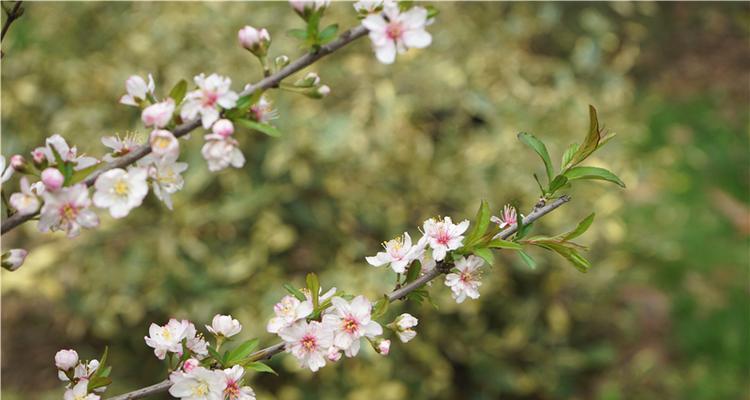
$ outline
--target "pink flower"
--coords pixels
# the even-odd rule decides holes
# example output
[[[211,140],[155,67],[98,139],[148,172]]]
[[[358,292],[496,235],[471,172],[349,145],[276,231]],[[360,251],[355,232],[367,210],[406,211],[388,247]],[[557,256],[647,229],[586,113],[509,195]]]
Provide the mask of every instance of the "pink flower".
[[[20,215],[28,215],[36,213],[40,206],[39,200],[35,194],[32,191],[27,178],[25,176],[20,179],[21,192],[13,193],[10,197],[9,201],[11,206],[17,210]]]
[[[69,370],[73,368],[78,364],[79,356],[75,350],[70,349],[68,350],[61,350],[56,353],[55,358],[55,364],[58,369],[65,371]]]
[[[43,159],[46,159],[50,163],[56,163],[57,159],[54,154],[56,152],[60,157],[63,162],[69,162],[74,164],[74,170],[81,170],[97,164],[100,161],[93,157],[81,156],[77,155],[77,150],[76,146],[70,147],[63,137],[58,134],[55,134],[46,139],[45,147],[39,147],[32,153],[36,162],[37,153],[43,153]]]
[[[198,367],[200,362],[197,359],[193,358],[189,358],[184,362],[182,366],[182,370],[185,372],[191,372],[194,368]]]
[[[335,334],[333,344],[344,352],[347,357],[352,357],[357,355],[360,348],[360,338],[365,337],[374,337],[382,334],[382,327],[375,321],[371,320],[371,312],[372,306],[369,300],[360,295],[354,298],[350,303],[340,297],[331,298],[332,308],[328,309],[322,319],[322,323]]]
[[[115,158],[123,156],[129,153],[136,148],[139,147],[142,142],[135,134],[129,134],[122,138],[118,136],[108,136],[101,139],[102,144],[111,149],[112,149],[112,152],[104,156],[103,160],[107,162],[111,162],[115,161]]]
[[[389,3],[384,6],[382,14],[370,14],[361,22],[369,31],[369,35],[379,61],[385,64],[394,63],[397,53],[404,53],[410,48],[423,48],[429,46],[432,39],[430,34],[424,30],[427,23],[427,10],[421,7],[414,7],[405,12],[401,13],[397,4]]]
[[[490,217],[492,222],[498,224],[500,229],[503,229],[517,223],[517,214],[516,210],[513,206],[509,205],[505,205],[503,209],[502,215],[500,217],[494,216]]]
[[[390,340],[380,340],[377,344],[377,349],[376,349],[378,353],[384,356],[386,356],[389,354],[391,342]]]
[[[265,56],[268,47],[271,41],[270,35],[265,28],[259,30],[251,26],[246,26],[238,31],[238,38],[242,47],[259,57]]]
[[[132,166],[126,170],[119,168],[109,170],[101,174],[96,180],[94,185],[96,190],[93,197],[94,205],[100,208],[107,208],[111,216],[115,218],[122,218],[128,215],[132,209],[140,206],[148,192],[147,173],[146,169]]]
[[[292,296],[287,295],[281,299],[281,301],[274,306],[274,313],[277,315],[268,321],[267,327],[267,331],[271,333],[278,333],[281,329],[285,328],[306,317],[313,311],[312,303],[307,301],[303,302]]]
[[[432,255],[435,261],[442,261],[445,257],[448,251],[454,250],[461,247],[464,236],[462,235],[469,226],[469,221],[465,220],[458,224],[453,224],[450,217],[446,217],[442,220],[436,220],[431,218],[424,222],[423,227],[425,236],[429,245],[433,250]]]
[[[162,128],[168,125],[172,118],[175,108],[175,104],[173,99],[169,98],[167,100],[153,104],[145,108],[142,113],[141,116],[143,122],[146,127]]]
[[[223,169],[231,165],[236,168],[242,167],[245,162],[244,156],[238,147],[239,143],[231,137],[224,137],[213,134],[205,135],[206,142],[202,148],[201,153],[208,164],[209,170],[215,172]]]
[[[51,191],[55,191],[61,188],[64,182],[64,177],[60,171],[56,168],[47,168],[41,172],[41,180],[47,190]]]
[[[244,373],[244,368],[238,365],[236,365],[231,368],[225,369],[222,371],[218,371],[223,374],[224,387],[223,394],[225,400],[254,400],[256,399],[254,391],[248,386],[241,386]]]
[[[151,132],[149,141],[153,154],[159,157],[168,158],[171,160],[176,160],[179,155],[179,142],[175,136],[170,131],[159,129]]]
[[[326,356],[327,359],[332,362],[336,362],[340,360],[342,356],[342,353],[340,349],[339,349],[335,346],[331,346],[328,351],[327,355]]]
[[[224,138],[231,136],[234,132],[234,126],[230,120],[226,119],[220,119],[213,124],[212,130],[214,134],[220,136]]]
[[[256,104],[252,105],[250,109],[250,114],[252,118],[259,122],[263,123],[267,123],[274,119],[278,118],[278,111],[274,109],[271,101],[264,95],[262,95]]]
[[[126,81],[126,89],[127,93],[121,97],[120,102],[122,104],[134,106],[139,106],[142,102],[146,100],[149,94],[153,95],[155,85],[151,73],[147,76],[149,81],[147,85],[144,79],[136,75],[130,76]]]
[[[456,271],[446,275],[445,284],[451,289],[453,297],[457,303],[461,303],[468,297],[476,300],[480,295],[478,289],[482,283],[480,280],[480,268],[484,263],[484,259],[471,255],[466,258],[462,257],[454,262]]]
[[[203,367],[197,366],[189,372],[176,371],[171,374],[169,378],[172,384],[168,393],[174,397],[189,400],[224,400],[223,396],[225,385],[225,376],[222,371],[214,371]]]
[[[99,400],[101,397],[93,393],[89,394],[88,391],[88,380],[81,380],[76,384],[72,387],[67,389],[64,394],[64,400]]]
[[[325,365],[328,352],[333,340],[333,332],[322,323],[315,321],[308,322],[301,320],[290,326],[279,330],[279,336],[286,342],[285,347],[286,351],[297,358],[302,368],[308,367],[313,373]]]
[[[90,209],[91,203],[88,190],[84,184],[80,183],[70,187],[65,187],[55,192],[44,191],[43,195],[45,203],[42,207],[38,228],[42,232],[61,230],[65,230],[68,236],[72,238],[79,235],[81,227],[88,228],[96,227],[99,223],[97,215]]]
[[[198,87],[197,90],[187,93],[184,103],[181,110],[181,117],[186,120],[195,120],[200,114],[203,127],[208,130],[219,117],[220,113],[220,108],[229,109],[234,108],[239,97],[238,94],[230,90],[231,79],[214,74],[207,77],[202,73],[193,79]]]

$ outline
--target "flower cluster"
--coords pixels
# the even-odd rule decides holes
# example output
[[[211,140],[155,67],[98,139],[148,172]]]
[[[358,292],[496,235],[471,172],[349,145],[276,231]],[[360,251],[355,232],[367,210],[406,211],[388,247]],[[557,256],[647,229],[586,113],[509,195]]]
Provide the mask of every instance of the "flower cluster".
[[[64,394],[64,400],[100,400],[99,394],[106,390],[108,379],[107,377],[108,373],[98,360],[83,361],[79,359],[79,354],[74,350],[70,349],[68,350],[61,350],[57,352],[54,358],[56,366],[58,370],[58,377],[61,381],[66,383],[66,390]]]

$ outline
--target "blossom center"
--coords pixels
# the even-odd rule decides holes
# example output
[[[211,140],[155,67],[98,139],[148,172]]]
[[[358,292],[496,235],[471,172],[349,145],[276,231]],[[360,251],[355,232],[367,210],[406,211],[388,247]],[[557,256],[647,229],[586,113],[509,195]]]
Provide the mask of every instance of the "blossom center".
[[[306,351],[311,352],[315,350],[317,346],[317,341],[315,337],[311,335],[305,335],[301,340],[302,345]]]
[[[474,280],[474,276],[471,272],[465,271],[460,273],[460,281],[464,283],[468,283]]]
[[[437,234],[436,239],[438,243],[443,245],[447,245],[450,240],[450,236],[446,230],[444,229],[440,229]]]
[[[60,213],[64,219],[69,220],[73,220],[77,217],[78,212],[77,208],[73,205],[69,203],[65,203],[62,207],[61,206]]]
[[[210,391],[206,382],[200,382],[198,385],[193,388],[193,395],[198,396],[205,396]]]
[[[225,396],[230,399],[234,399],[238,398],[240,393],[239,388],[239,387],[236,381],[232,380],[228,380],[224,392]]]
[[[127,183],[121,180],[120,180],[115,183],[115,184],[113,188],[114,192],[118,195],[120,196],[124,196],[128,194],[129,189]]]
[[[342,328],[344,331],[350,334],[353,334],[357,332],[359,327],[359,323],[355,318],[351,316],[347,316],[343,321]]]
[[[216,92],[207,90],[203,92],[203,106],[208,107],[213,107],[218,100],[219,95]]]
[[[397,22],[391,22],[386,29],[386,34],[388,38],[392,40],[396,40],[400,39],[404,32],[404,30],[401,24]]]
[[[165,340],[169,341],[173,338],[172,337],[170,330],[167,328],[163,328],[162,331],[162,336]]]

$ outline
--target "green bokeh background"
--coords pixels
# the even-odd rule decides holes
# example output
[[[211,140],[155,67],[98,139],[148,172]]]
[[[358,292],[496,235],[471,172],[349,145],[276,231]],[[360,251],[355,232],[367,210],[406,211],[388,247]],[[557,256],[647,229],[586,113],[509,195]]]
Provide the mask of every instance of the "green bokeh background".
[[[61,234],[40,234],[31,222],[3,237],[3,248],[26,247],[31,253],[21,271],[2,273],[2,394],[7,400],[61,398],[52,358],[58,349],[72,347],[89,359],[109,344],[115,380],[108,393],[117,394],[164,379],[164,368],[142,341],[150,323],[185,317],[201,326],[216,313],[231,313],[244,323],[243,338],[259,337],[265,345],[276,341],[263,329],[285,281],[301,285],[307,272],[316,271],[324,284],[375,298],[389,290],[394,274],[365,265],[364,256],[376,253],[382,240],[416,228],[423,219],[438,214],[470,219],[481,198],[497,209],[507,202],[530,208],[538,196],[532,173],[542,171],[538,158],[514,138],[523,129],[543,139],[557,161],[567,145],[585,135],[588,104],[595,104],[606,127],[619,135],[590,161],[617,173],[629,188],[594,182],[578,184],[568,191],[575,201],[540,221],[535,232],[558,233],[595,210],[598,218],[582,239],[594,268],[583,275],[554,255],[531,249],[540,266],[530,271],[514,254],[503,254],[485,275],[481,299],[456,305],[440,282],[430,289],[438,306],[407,304],[391,308],[391,313],[409,312],[419,317],[418,338],[407,345],[394,343],[390,357],[382,358],[370,350],[313,374],[299,369],[291,356],[277,356],[270,364],[281,374],[251,377],[259,399],[747,399],[750,368],[748,237],[750,230],[748,114],[750,79],[750,8],[747,3],[439,3],[440,16],[429,29],[434,39],[429,49],[410,51],[391,66],[379,65],[364,38],[308,69],[319,73],[333,93],[319,102],[277,90],[269,93],[282,117],[275,123],[284,134],[279,140],[244,130],[236,133],[248,162],[243,169],[209,173],[200,155],[201,132],[183,144],[182,158],[190,163],[184,190],[176,195],[173,213],[151,196],[124,220],[115,221],[101,212],[102,226],[70,241]],[[2,44],[2,155],[25,154],[56,132],[87,154],[102,155],[101,136],[133,131],[145,134],[135,109],[116,104],[128,75],[153,73],[161,96],[178,81],[206,71],[231,76],[236,90],[260,77],[260,66],[236,44],[236,31],[245,24],[268,27],[273,38],[272,55],[302,53],[285,31],[303,24],[285,3],[30,3]],[[334,3],[325,20],[346,27],[358,23],[349,4]]]

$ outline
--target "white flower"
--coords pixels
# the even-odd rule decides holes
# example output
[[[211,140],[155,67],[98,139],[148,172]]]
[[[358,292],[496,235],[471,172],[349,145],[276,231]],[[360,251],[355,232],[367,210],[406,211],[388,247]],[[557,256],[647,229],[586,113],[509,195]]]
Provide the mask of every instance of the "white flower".
[[[265,56],[266,52],[271,40],[269,32],[264,28],[259,30],[251,26],[246,26],[238,31],[238,38],[242,47],[260,57]]]
[[[66,187],[54,192],[45,191],[43,194],[44,204],[41,210],[41,214],[38,227],[41,232],[61,230],[65,230],[69,238],[77,236],[80,232],[81,227],[90,228],[96,227],[100,222],[96,214],[88,208],[91,204],[88,190],[84,184],[80,183],[70,187]]]
[[[267,327],[267,331],[271,333],[278,333],[281,329],[285,328],[306,317],[313,311],[312,303],[307,301],[302,302],[293,296],[287,295],[281,299],[281,301],[274,306],[274,313],[277,315],[268,321]]]
[[[255,400],[256,398],[253,389],[248,386],[241,386],[242,378],[244,374],[244,368],[238,365],[236,365],[231,368],[225,369],[222,371],[216,371],[222,373],[224,384],[223,395],[225,400]]]
[[[453,224],[450,217],[446,217],[442,220],[436,220],[431,218],[424,222],[423,227],[424,233],[427,238],[428,243],[433,250],[432,255],[435,261],[442,261],[448,251],[457,249],[461,247],[464,236],[462,235],[469,226],[469,221],[465,220],[458,224]]]
[[[279,336],[286,342],[285,349],[297,358],[302,368],[306,367],[315,372],[326,364],[326,357],[333,340],[333,332],[328,328],[319,322],[315,321],[308,322],[301,320],[290,326],[284,328],[279,331]]]
[[[146,84],[145,80],[139,76],[135,75],[129,77],[126,81],[126,88],[127,94],[121,97],[120,102],[122,104],[134,106],[139,106],[139,103],[146,100],[148,94],[153,95],[155,85],[151,74],[148,75],[149,82]]]
[[[140,146],[142,143],[135,134],[129,134],[122,138],[118,136],[108,136],[101,139],[102,144],[113,150],[111,153],[107,154],[102,159],[107,162],[111,162],[115,161],[115,158],[123,156]]]
[[[451,289],[453,297],[457,303],[461,303],[468,297],[476,300],[480,295],[478,289],[482,283],[480,280],[480,268],[484,263],[484,259],[471,255],[466,258],[462,257],[455,261],[455,267],[457,271],[446,275],[445,284]]]
[[[407,313],[404,313],[397,317],[389,326],[390,327],[395,330],[400,340],[404,343],[406,343],[413,339],[416,335],[416,330],[415,332],[412,328],[418,325],[418,319]]]
[[[46,190],[53,191],[60,189],[63,185],[64,181],[64,177],[60,171],[56,168],[49,167],[42,171],[41,176],[41,181]]]
[[[411,262],[417,258],[424,249],[424,247],[412,246],[412,241],[409,234],[405,231],[404,235],[388,241],[383,244],[386,252],[379,252],[373,257],[366,257],[366,261],[371,265],[377,267],[387,264],[397,273],[404,273]]]
[[[139,165],[147,167],[148,174],[152,181],[152,189],[157,198],[165,203],[166,207],[171,210],[173,206],[171,198],[171,194],[175,193],[183,188],[184,184],[184,180],[181,174],[188,168],[188,164],[183,162],[177,162],[171,157],[167,157],[159,158],[149,155],[140,160]]]
[[[186,345],[187,349],[191,351],[199,360],[205,358],[208,354],[208,343],[204,339],[202,334],[198,333],[193,323],[188,321],[188,326],[185,331]],[[177,354],[182,355],[181,349]]]
[[[350,303],[340,297],[331,298],[332,308],[328,309],[322,319],[323,325],[334,332],[334,340],[333,344],[344,352],[347,357],[352,357],[357,355],[360,347],[360,338],[365,337],[373,337],[382,334],[382,327],[375,321],[371,320],[371,310],[372,306],[369,300],[360,295],[354,298]]]
[[[369,31],[369,35],[379,61],[385,64],[394,63],[397,53],[403,53],[410,48],[423,48],[428,46],[432,39],[430,34],[425,31],[427,20],[427,10],[421,7],[414,7],[404,13],[400,12],[397,4],[389,3],[384,6],[383,12],[385,16],[378,14],[370,14],[361,22]]]
[[[93,393],[89,394],[88,391],[88,380],[82,380],[71,388],[67,389],[64,394],[64,400],[99,400],[101,397]]]
[[[81,156],[77,156],[77,150],[76,146],[70,147],[63,137],[58,134],[55,134],[46,139],[46,143],[45,147],[38,147],[32,154],[36,160],[37,156],[36,153],[40,153],[44,155],[44,158],[51,163],[55,163],[57,159],[54,155],[53,149],[57,152],[63,162],[70,162],[74,164],[74,170],[81,170],[97,164],[100,161],[93,157]]]
[[[215,172],[223,169],[231,165],[236,168],[242,167],[245,162],[244,156],[237,146],[240,144],[237,141],[230,137],[225,138],[214,134],[209,134],[204,137],[206,141],[201,151],[204,158],[208,163],[209,170]]]
[[[509,205],[505,205],[503,209],[502,215],[500,217],[494,216],[490,217],[492,222],[498,224],[500,229],[513,225],[517,223],[517,211],[513,206]]]
[[[88,379],[96,372],[100,365],[98,360],[94,359],[87,363],[80,361],[75,367],[73,375],[74,381],[84,379],[84,380]],[[71,380],[62,370],[58,370],[58,378],[62,381],[67,382]],[[97,390],[102,389],[98,388]]]
[[[179,321],[175,319],[170,319],[166,325],[162,326],[152,323],[149,329],[149,336],[144,337],[146,344],[150,347],[154,348],[155,355],[162,361],[165,357],[167,352],[182,353],[182,340],[186,338],[186,334],[190,323],[186,320]]]
[[[93,200],[94,204],[100,208],[108,208],[111,215],[115,218],[121,218],[127,216],[131,209],[141,205],[144,198],[148,192],[147,175],[147,171],[143,168],[131,167],[127,170],[116,168],[105,172],[98,177],[95,183],[96,192],[94,193]]]
[[[74,367],[78,364],[79,357],[77,351],[70,349],[68,350],[61,350],[56,353],[55,358],[55,364],[58,369],[66,371]]]
[[[151,132],[149,139],[149,141],[153,154],[159,157],[168,158],[175,160],[179,157],[179,142],[172,132],[165,130],[159,129]]]
[[[11,206],[17,210],[20,215],[28,215],[33,214],[40,208],[40,202],[36,195],[32,192],[27,178],[23,176],[20,181],[21,192],[13,193],[10,197],[9,201]]]
[[[219,118],[219,106],[227,109],[234,108],[239,97],[236,93],[230,90],[231,79],[214,74],[207,77],[202,73],[193,79],[200,89],[187,93],[181,112],[181,117],[186,120],[195,120],[200,113],[203,127],[207,129]]]
[[[241,331],[242,327],[238,320],[234,319],[231,315],[224,315],[218,314],[213,317],[211,326],[206,325],[207,330],[213,334],[218,336],[222,336],[227,338],[233,336],[237,334]]]
[[[234,126],[230,120],[226,119],[220,119],[213,124],[212,131],[213,133],[224,138],[231,136],[234,132]]]
[[[12,176],[15,171],[10,164],[6,169],[6,160],[4,156],[0,156],[0,171],[1,175],[0,180],[3,183],[9,180]]]
[[[357,13],[364,14],[371,14],[379,12],[383,8],[384,4],[384,0],[361,0],[354,3],[353,6]]]
[[[187,400],[224,400],[223,394],[225,383],[224,374],[220,371],[213,371],[200,366],[194,368],[189,372],[173,372],[169,378],[173,385],[169,389],[169,393],[176,398],[181,398]]]
[[[251,116],[257,121],[263,123],[267,123],[274,119],[278,118],[278,111],[274,109],[271,101],[263,94],[258,101],[250,107],[250,112]]]
[[[437,263],[433,257],[432,252],[426,251],[425,247],[428,245],[429,237],[425,235],[420,239],[418,243],[415,247],[422,250],[418,254],[417,258],[419,261],[421,266],[420,271],[420,276],[422,276],[429,273],[436,267]],[[426,283],[431,286],[432,280]]]
[[[20,268],[23,264],[28,253],[25,249],[18,248],[16,249],[12,249],[2,254],[2,267],[10,271],[14,271]]]
[[[389,354],[391,342],[390,340],[381,340],[377,343],[377,347],[376,349],[378,353],[385,356]]]
[[[146,127],[162,128],[168,125],[172,118],[175,108],[175,104],[173,99],[169,98],[167,100],[150,105],[142,111],[141,117],[143,122]]]

